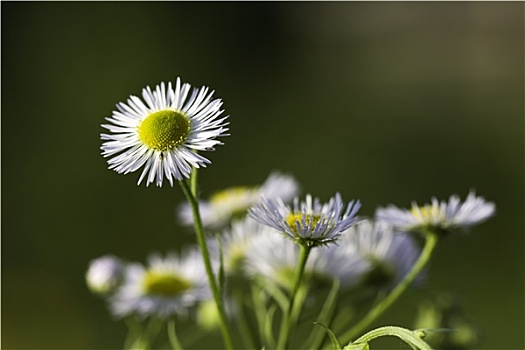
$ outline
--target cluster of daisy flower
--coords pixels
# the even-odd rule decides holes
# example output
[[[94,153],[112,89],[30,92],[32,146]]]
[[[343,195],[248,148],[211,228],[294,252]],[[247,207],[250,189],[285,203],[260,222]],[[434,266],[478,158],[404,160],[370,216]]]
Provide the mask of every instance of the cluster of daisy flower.
[[[293,176],[275,171],[260,186],[227,188],[214,194],[207,200],[197,198],[195,193],[187,189],[188,202],[178,206],[178,217],[181,224],[206,233],[204,245],[187,247],[182,253],[152,254],[146,265],[135,262],[126,262],[112,255],[106,255],[92,261],[86,275],[87,285],[92,291],[105,297],[111,312],[117,318],[137,317],[141,319],[153,318],[166,320],[178,317],[195,316],[206,329],[225,321],[216,315],[224,307],[230,321],[249,304],[260,317],[261,308],[253,301],[247,303],[246,294],[265,293],[263,308],[274,315],[269,301],[273,298],[283,306],[282,298],[291,297],[288,307],[280,308],[285,323],[293,321],[309,290],[329,290],[335,286],[337,292],[350,297],[348,302],[356,310],[366,297],[383,311],[407,286],[424,282],[425,266],[432,249],[419,244],[429,237],[438,239],[449,233],[474,226],[494,216],[495,206],[471,191],[463,202],[455,195],[445,202],[432,197],[431,203],[420,206],[414,202],[409,210],[392,206],[377,209],[373,218],[358,216],[361,201],[353,200],[346,204],[338,192],[325,203],[309,194],[300,198],[300,185]],[[212,98],[213,94],[208,88],[193,89],[177,80],[175,85],[162,83],[153,90],[148,87],[143,90],[142,99],[132,95],[126,103],[117,103],[117,109],[103,126],[109,133],[102,134],[102,155],[108,158],[109,168],[124,174],[143,169],[137,183],[162,185],[165,179],[172,187],[176,181],[188,187],[193,172],[211,162],[200,154],[222,144],[217,138],[227,136],[228,117],[222,115],[221,100]],[[265,330],[259,334],[260,342],[257,346],[284,347],[288,344],[287,335],[275,343]],[[312,293],[310,303],[313,307],[327,297],[326,293]],[[258,329],[265,329],[273,317],[266,315]],[[343,318],[342,327],[348,327],[349,318]],[[217,287],[223,303],[217,302]],[[387,294],[383,304],[376,299]],[[281,329],[289,330],[288,324]]]

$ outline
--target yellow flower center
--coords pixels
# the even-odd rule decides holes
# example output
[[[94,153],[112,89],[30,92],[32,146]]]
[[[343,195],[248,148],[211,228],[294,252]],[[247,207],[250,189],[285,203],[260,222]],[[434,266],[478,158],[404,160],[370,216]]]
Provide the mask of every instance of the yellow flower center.
[[[188,137],[190,129],[190,120],[186,115],[181,112],[170,110],[162,110],[149,114],[141,123],[138,127],[138,135],[140,140],[149,148],[163,152],[171,150],[182,144]]]
[[[191,282],[179,276],[172,274],[155,272],[153,271],[148,271],[143,281],[143,289],[146,294],[152,294],[164,296],[175,296],[186,290],[190,289],[192,285]]]
[[[299,233],[297,229],[297,222],[300,228],[305,229],[303,225],[303,220],[302,222],[303,214],[301,213],[290,213],[286,218],[286,222],[296,236],[299,237]],[[311,225],[310,230],[313,231],[319,222],[321,218],[319,215],[313,215],[307,214],[305,219],[306,225]]]
[[[232,201],[238,198],[246,197],[249,193],[250,188],[246,187],[239,186],[237,187],[232,187],[215,193],[210,197],[210,201],[217,204],[221,203],[226,202]]]
[[[429,205],[418,207],[413,207],[411,210],[411,214],[421,223],[431,224],[436,224],[443,223],[446,219],[446,214],[441,207]]]
[[[244,217],[249,207],[255,203],[259,198],[259,193],[257,188],[239,186],[237,187],[233,187],[217,192],[210,197],[210,202],[220,211],[230,216],[231,218],[240,219]]]

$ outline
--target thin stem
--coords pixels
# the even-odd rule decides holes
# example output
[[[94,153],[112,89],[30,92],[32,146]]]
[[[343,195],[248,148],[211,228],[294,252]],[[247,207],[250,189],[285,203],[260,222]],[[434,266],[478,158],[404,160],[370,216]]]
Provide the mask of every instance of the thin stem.
[[[299,260],[298,269],[295,274],[294,278],[293,287],[288,306],[287,312],[283,315],[277,349],[286,349],[290,333],[292,326],[292,314],[294,310],[294,304],[299,287],[300,287],[306,264],[308,257],[312,248],[308,246],[301,245],[300,255]]]
[[[138,320],[136,316],[132,316],[125,319],[125,322],[128,327],[128,333],[125,341],[124,348],[125,349],[132,349],[132,344],[134,344],[137,340],[141,338],[143,332],[140,321]]]
[[[164,322],[162,319],[155,317],[151,317],[151,318],[146,328],[144,333],[145,333],[150,344],[154,343],[155,339],[157,338],[160,331]]]
[[[340,282],[338,279],[334,279],[332,286],[327,296],[320,312],[317,318],[317,322],[325,325],[330,328],[330,324],[332,321],[334,312],[336,308],[338,300],[340,288]],[[317,327],[310,335],[307,340],[304,344],[303,348],[318,349],[320,348],[323,342],[327,332]]]
[[[180,342],[176,333],[175,322],[174,318],[168,321],[167,327],[168,327],[167,331],[170,344],[173,350],[182,350],[183,348]]]
[[[356,344],[363,343],[367,343],[379,337],[386,336],[395,336],[407,343],[410,347],[414,349],[427,350],[431,349],[430,345],[423,340],[421,338],[417,331],[412,331],[401,327],[391,326],[386,326],[375,329],[367,333],[352,343]]]
[[[251,284],[251,292],[253,307],[257,323],[259,333],[259,337],[260,337],[263,344],[269,344],[265,336],[264,330],[264,326],[266,306],[266,302],[265,297],[264,290],[255,283]]]
[[[305,300],[308,292],[308,285],[303,283],[301,283],[299,288],[295,295],[294,306],[293,304],[293,309],[290,316],[289,323],[292,325],[296,325]]]
[[[348,342],[360,333],[374,321],[395,302],[420,273],[429,261],[438,240],[438,235],[432,232],[426,232],[425,237],[426,241],[422,251],[418,259],[408,274],[404,278],[388,295],[372,308],[364,318],[352,328],[341,336],[343,343]]]
[[[209,251],[206,242],[197,200],[193,192],[194,191],[196,191],[196,184],[193,185],[193,191],[187,181],[183,180],[180,183],[183,191],[187,198],[193,213],[195,230],[198,244],[200,248],[209,282],[218,311],[219,311],[221,330],[224,342],[227,349],[233,349],[233,345],[231,333],[224,309],[221,293],[217,284],[211,263]]]
[[[243,296],[242,292],[237,288],[234,292],[235,298],[239,306],[236,313],[237,317],[236,318],[236,324],[238,325],[239,331],[243,340],[244,346],[247,348],[253,349],[257,348],[253,337],[253,333],[246,318],[244,311],[245,307],[244,308]]]
[[[197,189],[198,169],[194,168],[190,175],[190,186],[191,192],[194,198],[197,198]]]
[[[274,315],[278,307],[274,304],[270,304],[272,305],[269,305],[264,316],[264,323],[263,327],[264,335],[266,342],[268,348],[275,348],[275,338],[273,334]]]
[[[269,295],[270,297],[274,299],[283,313],[287,310],[288,305],[289,301],[288,300],[288,296],[282,291],[280,287],[272,282],[263,278],[257,278],[257,276],[254,280],[254,284],[258,286],[263,291]]]
[[[155,317],[151,317],[147,325],[141,332],[139,336],[135,338],[129,347],[129,349],[140,349],[145,350],[150,349],[152,345],[157,337],[163,322],[161,319]]]

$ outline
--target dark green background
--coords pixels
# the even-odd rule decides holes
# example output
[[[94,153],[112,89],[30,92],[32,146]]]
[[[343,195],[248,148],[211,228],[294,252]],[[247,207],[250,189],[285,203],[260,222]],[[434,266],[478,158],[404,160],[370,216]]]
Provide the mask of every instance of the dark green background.
[[[260,184],[273,168],[293,173],[306,191],[325,200],[339,190],[345,199],[359,198],[363,202],[362,215],[372,215],[376,206],[391,203],[407,207],[412,199],[422,203],[434,195],[444,199],[457,192],[463,199],[471,188],[497,204],[497,216],[467,236],[451,237],[440,245],[431,266],[428,284],[433,289],[457,294],[464,303],[466,315],[482,329],[484,349],[523,349],[524,252],[524,2],[329,3],[29,2],[2,2],[2,348],[66,349],[122,347],[124,325],[111,320],[102,301],[87,292],[83,278],[89,259],[108,253],[143,262],[150,251],[168,251],[194,239],[176,223],[175,206],[183,200],[180,188],[135,186],[139,173],[123,176],[109,170],[99,150],[102,118],[110,115],[116,103],[148,86],[180,77],[186,82],[213,87],[231,118],[231,134],[210,158],[214,163],[199,174],[203,195],[229,185]],[[405,315],[390,314],[387,323],[411,318]]]

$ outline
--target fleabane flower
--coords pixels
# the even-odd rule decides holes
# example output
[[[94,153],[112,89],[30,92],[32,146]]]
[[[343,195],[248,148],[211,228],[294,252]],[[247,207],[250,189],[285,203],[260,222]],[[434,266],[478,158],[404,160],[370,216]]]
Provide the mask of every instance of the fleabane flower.
[[[182,180],[189,177],[193,167],[204,167],[211,162],[196,152],[214,150],[214,146],[223,144],[215,138],[226,136],[228,122],[226,120],[229,116],[222,116],[221,99],[212,99],[213,93],[206,87],[192,89],[190,94],[191,85],[181,83],[178,77],[174,88],[170,81],[166,86],[163,82],[153,90],[148,86],[142,90],[142,99],[131,95],[126,103],[118,103],[111,117],[105,118],[111,124],[102,124],[103,128],[107,129],[110,133],[100,135],[105,142],[101,145],[102,155],[108,158],[109,168],[124,174],[133,172],[143,167],[138,184],[145,180],[147,186],[154,181],[157,186],[162,186],[164,178],[173,186],[173,180]]]
[[[278,231],[274,231],[264,236],[260,235],[255,237],[246,254],[246,271],[249,276],[260,276],[265,281],[270,281],[275,284],[291,290],[293,286],[294,276],[296,272],[300,253],[300,247],[289,240],[285,238]],[[312,278],[314,273],[313,266],[313,256],[315,251],[313,251],[306,263],[305,267],[304,276],[305,281]]]
[[[171,252],[164,257],[158,254],[154,254],[149,257],[149,263],[147,267],[137,263],[132,263],[127,266],[122,284],[109,300],[112,313],[117,317],[122,317],[133,314],[143,317],[153,316],[164,318],[177,314],[186,315],[189,308],[201,301],[209,299],[211,296],[202,260],[197,250],[191,250],[182,257]]]
[[[312,251],[309,257],[309,261],[312,265],[318,281],[331,281],[335,280],[339,281],[342,290],[351,290],[360,283],[364,276],[369,270],[370,266],[369,262],[358,253],[354,246],[347,245],[345,237],[348,230],[341,234],[336,244],[328,245]]]
[[[351,201],[347,206],[346,211],[344,211],[344,205],[341,197],[339,192],[326,203],[322,204],[318,198],[313,199],[311,195],[307,195],[305,201],[299,201],[298,197],[294,197],[293,206],[286,205],[280,198],[274,199],[268,199],[264,197],[261,202],[255,205],[249,210],[250,216],[261,223],[272,227],[286,235],[298,244],[310,247],[325,245],[336,241],[340,234],[351,226],[356,220],[356,214],[360,206],[360,201]]]
[[[452,195],[448,201],[439,201],[435,198],[432,198],[431,203],[420,206],[413,202],[410,210],[406,209],[402,209],[392,205],[385,208],[378,208],[375,215],[376,220],[386,222],[394,226],[396,229],[404,231],[435,230],[442,233],[449,232],[455,229],[465,229],[481,223],[493,216],[495,212],[495,207],[494,203],[485,201],[483,197],[477,197],[472,190],[462,204],[458,195]]]
[[[275,235],[282,239],[282,237],[272,228],[262,224],[247,216],[241,220],[234,220],[230,228],[224,229],[219,237],[213,237],[208,240],[208,245],[211,255],[211,259],[215,265],[219,266],[219,243],[217,238],[221,239],[223,266],[227,275],[244,274],[245,262],[250,250],[251,245],[261,237],[265,239],[269,236]]]
[[[274,232],[254,237],[247,251],[246,258],[246,273],[251,276],[261,276],[264,281],[270,281],[287,289],[292,289],[294,276],[297,272],[300,255],[300,246],[276,231],[266,226],[266,227]],[[348,290],[355,286],[362,280],[363,276],[369,269],[370,265],[365,259],[354,250],[343,248],[339,243],[325,246],[312,250],[306,263],[303,277],[304,281],[313,287],[331,285],[334,279],[340,282],[342,288]]]
[[[420,250],[413,237],[409,233],[395,231],[391,225],[383,222],[376,222],[366,219],[353,226],[343,233],[338,241],[338,245],[337,249],[340,250],[340,254],[346,254],[350,256],[357,256],[368,265],[364,274],[362,283],[376,287],[381,287],[385,286],[390,287],[396,285],[412,268],[419,256]]]
[[[262,185],[253,187],[243,186],[231,187],[215,193],[207,200],[203,200],[199,201],[199,207],[202,223],[205,228],[213,230],[217,230],[225,227],[234,219],[241,219],[245,217],[248,210],[252,205],[260,202],[262,196],[269,198],[280,198],[285,202],[289,202],[298,194],[299,188],[298,182],[292,176],[274,171],[268,177]],[[179,218],[182,224],[188,226],[192,226],[194,222],[190,205],[184,202],[180,207],[178,213]]]

